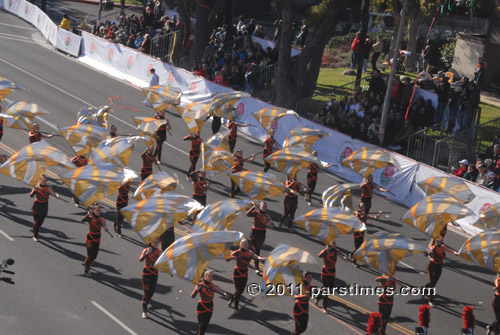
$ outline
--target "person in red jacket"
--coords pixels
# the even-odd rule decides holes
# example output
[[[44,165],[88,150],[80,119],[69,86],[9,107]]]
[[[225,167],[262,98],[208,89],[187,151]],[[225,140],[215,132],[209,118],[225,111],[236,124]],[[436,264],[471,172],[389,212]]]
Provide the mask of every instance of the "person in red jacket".
[[[255,154],[248,158],[243,158],[243,152],[241,148],[238,148],[236,152],[233,157],[234,157],[234,161],[237,162],[230,168],[232,169],[232,173],[237,173],[243,171],[243,166],[244,162],[252,162],[255,158]],[[231,179],[231,190],[229,196],[230,198],[234,198],[235,196],[240,190],[239,186]]]
[[[191,142],[191,148],[189,152],[190,163],[190,167],[187,173],[187,179],[190,180],[190,173],[196,170],[196,164],[198,160],[200,155],[201,147],[203,141],[200,136],[200,132],[198,130],[197,132],[189,134],[182,139],[185,141],[190,140]]]
[[[264,162],[264,170],[262,171],[266,172],[270,169],[271,165],[270,163],[265,162],[265,159],[273,153],[274,146],[278,147],[278,144],[274,138],[275,131],[271,130],[266,138],[264,142],[263,158]]]
[[[190,174],[192,183],[194,188],[192,198],[197,201],[204,206],[206,206],[206,197],[207,191],[210,186],[210,182],[206,178],[206,174],[204,170],[194,171]]]
[[[200,298],[197,307],[198,330],[197,335],[204,335],[209,324],[211,317],[213,313],[213,303],[214,293],[216,292],[229,298],[229,294],[221,289],[216,285],[212,283],[213,277],[213,270],[207,270],[204,274],[202,279],[199,284],[196,285],[190,297],[195,298],[199,292]]]
[[[98,204],[94,204],[91,211],[85,216],[81,220],[81,222],[87,222],[89,226],[89,230],[85,239],[87,252],[87,256],[84,262],[84,272],[86,277],[91,277],[90,268],[91,263],[97,258],[98,253],[100,245],[101,233],[102,227],[107,232],[109,232],[105,221],[101,216],[101,209]]]
[[[230,258],[226,259],[226,261],[236,260],[236,265],[232,277],[235,288],[235,292],[229,300],[228,305],[229,306],[234,303],[234,310],[237,311],[239,310],[239,306],[238,306],[240,298],[244,291],[246,287],[248,278],[248,268],[250,260],[261,261],[265,261],[266,258],[256,255],[253,251],[249,250],[250,242],[246,239],[242,239],[240,243],[240,248],[232,252]]]
[[[141,171],[140,170],[141,181],[143,181],[149,176],[152,174],[152,166],[155,160],[155,158],[153,155],[153,147],[148,147],[145,152],[141,155],[142,161],[143,159],[143,165]]]
[[[246,215],[249,217],[253,217],[254,221],[250,236],[254,253],[258,256],[260,256],[261,247],[265,241],[267,228],[273,228],[274,225],[270,216],[267,211],[267,203],[263,200],[258,206],[254,203],[252,207],[247,211]],[[257,258],[255,261],[255,272],[260,275],[259,261]]]
[[[41,175],[38,182],[31,192],[29,197],[36,197],[32,207],[32,212],[34,220],[33,227],[33,239],[36,243],[38,240],[38,232],[48,214],[48,205],[49,195],[53,195],[57,198],[60,198],[59,194],[53,191],[51,187],[47,185],[47,178],[45,175]]]
[[[352,69],[356,68],[358,63],[361,47],[361,32],[358,31],[354,39],[351,44],[351,67]]]
[[[233,154],[234,149],[237,139],[237,131],[238,127],[247,127],[251,125],[247,123],[240,123],[236,121],[234,115],[231,115],[230,118],[229,122],[227,123],[227,127],[230,131],[228,138],[228,142],[231,154],[232,152]]]
[[[461,177],[463,177],[466,172],[467,172],[467,168],[469,163],[468,160],[464,159],[459,162],[460,166],[457,170],[454,166],[452,169],[452,172],[454,176]]]
[[[160,241],[158,237],[146,247],[142,252],[139,258],[140,263],[145,260],[145,264],[143,269],[142,278],[142,283],[144,294],[142,301],[142,318],[147,319],[147,306],[153,295],[155,291],[158,278],[158,269],[154,268],[154,264],[160,256],[162,252],[162,250],[158,248]]]

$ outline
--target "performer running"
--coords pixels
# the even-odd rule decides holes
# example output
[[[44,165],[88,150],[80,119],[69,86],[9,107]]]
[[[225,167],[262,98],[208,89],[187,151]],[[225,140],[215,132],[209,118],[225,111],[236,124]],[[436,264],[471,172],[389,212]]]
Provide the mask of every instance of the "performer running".
[[[51,134],[44,134],[39,131],[39,124],[35,122],[35,123],[32,124],[32,131],[29,132],[29,140],[30,144],[35,142],[39,142],[42,138],[51,138],[55,135],[53,133]]]
[[[400,284],[401,286],[408,287],[406,284],[400,282],[393,277],[394,273],[391,276],[383,275],[376,278],[376,282],[380,282],[383,292],[379,297],[378,302],[379,312],[382,316],[381,334],[385,335],[386,328],[391,314],[394,300],[394,295],[396,292],[396,284]]]
[[[228,292],[225,292],[216,285],[212,283],[213,277],[213,270],[206,270],[200,283],[196,285],[191,295],[192,298],[195,298],[198,293],[200,293],[200,299],[197,306],[198,331],[197,334],[200,335],[204,335],[209,324],[211,317],[213,313],[213,305],[214,291],[229,298]]]
[[[117,129],[115,125],[111,125],[109,134],[110,136],[110,138],[114,138],[118,136],[117,133]]]
[[[79,156],[75,155],[71,160],[71,161],[77,168],[82,167],[88,165],[88,159],[84,156],[86,155],[81,155]],[[73,199],[75,206],[78,207],[80,203],[79,199],[74,195],[73,195],[72,199]]]
[[[499,333],[500,331],[500,272],[499,272],[495,280],[494,285],[494,298],[492,302],[492,306],[495,316],[495,321],[491,324],[487,326],[487,335],[489,335],[493,332],[495,335]]]
[[[161,160],[162,146],[165,141],[166,141],[167,135],[167,130],[171,130],[171,126],[169,120],[165,118],[165,112],[166,111],[162,110],[155,115],[155,119],[161,120],[165,120],[166,122],[157,129],[156,134],[156,140],[157,146],[153,154],[153,156],[157,157],[157,161],[158,165],[160,164]]]
[[[285,194],[285,197],[283,201],[284,207],[284,212],[281,216],[280,221],[280,229],[287,219],[287,224],[288,230],[290,230],[294,219],[296,210],[298,206],[298,198],[297,194],[301,192],[300,188],[301,184],[297,180],[296,176],[288,176],[286,183],[287,191]]]
[[[308,321],[309,315],[309,302],[311,295],[311,288],[312,274],[307,271],[302,271],[302,277],[303,283],[301,283],[302,288],[300,294],[294,294],[295,303],[293,309],[293,316],[295,324],[295,331],[291,334],[296,335],[303,333],[307,328]]]
[[[239,301],[246,287],[248,278],[248,268],[250,260],[253,259],[257,262],[266,260],[266,258],[258,256],[253,252],[249,250],[249,242],[247,239],[243,239],[240,243],[240,248],[232,252],[230,258],[226,259],[226,261],[236,260],[236,265],[234,269],[233,276],[233,281],[235,288],[235,292],[229,300],[228,305],[229,306],[234,303],[234,310],[237,311],[239,310]]]
[[[229,127],[230,131],[228,138],[228,142],[231,154],[232,153],[233,153],[237,138],[237,131],[238,127],[247,127],[251,124],[245,123],[240,123],[236,121],[234,115],[231,115],[230,118],[229,122],[227,123],[227,127],[228,129]]]
[[[315,189],[318,178],[319,165],[313,163],[309,166],[307,175],[306,179],[307,183],[307,192],[305,193],[305,197],[308,204],[310,206],[312,205],[311,201],[311,197]],[[312,153],[313,156],[317,158],[318,157],[318,153],[315,149]],[[327,168],[333,165],[331,163],[323,167]]]
[[[360,247],[364,240],[365,230],[358,230],[353,233],[354,243],[355,248],[352,252],[350,257],[353,267],[358,267],[356,260],[352,257],[358,248]],[[379,213],[375,216],[368,215],[366,212],[366,206],[364,203],[360,202],[359,204],[358,211],[355,212],[355,214],[361,222],[367,225],[367,219],[379,219],[382,214],[383,213],[379,211]]]
[[[338,251],[336,247],[336,241],[332,240],[317,256],[323,259],[324,264],[322,269],[321,276],[323,287],[333,292],[335,286],[336,268],[337,256],[339,255]],[[323,295],[320,290],[320,294],[316,298],[316,306],[318,306],[319,301],[322,300],[322,312],[326,314],[327,312],[328,303],[329,295]],[[341,254],[340,253],[341,258],[346,261],[350,261],[348,258]]]
[[[141,179],[142,181],[152,174],[152,166],[154,162],[153,149],[152,147],[148,147],[145,152],[141,155],[143,161],[143,165],[142,168],[140,172]]]
[[[265,201],[261,201],[257,209],[257,205],[254,203],[252,207],[248,210],[246,215],[254,218],[254,222],[250,236],[254,253],[258,256],[260,256],[261,247],[265,241],[266,235],[266,228],[274,228],[274,225],[269,214],[267,212],[267,204]],[[259,259],[255,259],[255,272],[259,275],[261,272],[259,266]]]
[[[191,142],[191,148],[189,153],[190,163],[190,167],[187,173],[187,179],[190,180],[190,173],[196,170],[196,164],[199,158],[200,154],[200,149],[203,141],[200,137],[200,133],[198,130],[197,132],[189,134],[189,135],[184,137],[183,140],[190,140]]]
[[[118,194],[116,202],[117,218],[113,226],[114,228],[115,234],[116,232],[121,239],[122,235],[121,230],[121,225],[124,219],[123,215],[120,213],[120,209],[124,208],[124,207],[128,206],[129,199],[129,195],[131,183],[130,181],[121,185],[118,190]]]
[[[264,142],[263,161],[264,159],[264,170],[262,171],[266,172],[270,169],[271,165],[270,163],[265,162],[265,159],[273,153],[274,146],[278,147],[278,144],[274,138],[275,130],[270,130],[269,134],[266,138]]]
[[[46,175],[40,175],[38,182],[32,190],[29,197],[36,197],[32,207],[32,212],[34,220],[33,229],[33,240],[38,242],[38,237],[39,229],[42,225],[48,213],[48,205],[49,195],[52,195],[59,199],[60,199],[60,195],[53,191],[51,187],[47,185],[47,179]]]
[[[428,288],[434,288],[436,285],[441,275],[442,271],[443,262],[446,257],[446,251],[458,256],[458,252],[448,247],[443,244],[443,237],[440,236],[436,241],[436,243],[430,247],[430,250],[428,256],[430,261],[428,265],[427,270],[429,281],[425,287]],[[430,306],[434,306],[433,302],[434,294],[429,294],[428,298]]]
[[[377,185],[373,183],[373,177],[374,176],[370,175],[366,177],[365,177],[363,181],[360,185],[361,191],[361,199],[360,201],[365,204],[366,208],[366,213],[369,214],[371,207],[372,201],[373,189],[380,190],[378,191],[384,192],[388,192],[388,190]]]
[[[207,191],[210,186],[210,182],[206,178],[206,174],[204,170],[194,171],[190,173],[191,181],[194,187],[193,194],[192,198],[197,201],[204,206],[206,206],[206,197]]]
[[[255,157],[255,153],[251,157],[244,159],[243,156],[243,152],[241,148],[238,148],[234,156],[233,156],[236,163],[237,164],[233,165],[231,169],[233,174],[239,172],[243,171],[243,168],[244,162],[250,162],[254,161]],[[230,198],[234,198],[235,196],[240,190],[239,186],[231,179],[231,190],[229,196]]]
[[[102,227],[108,234],[109,232],[104,219],[100,216],[101,214],[101,209],[98,204],[94,204],[91,211],[85,216],[81,220],[81,222],[87,222],[89,225],[89,230],[85,239],[87,252],[87,256],[84,263],[84,272],[86,277],[91,277],[90,269],[90,265],[97,257],[100,245],[101,231]]]
[[[158,270],[153,267],[157,259],[158,259],[162,252],[158,247],[160,241],[159,239],[155,239],[143,250],[139,258],[140,263],[145,260],[145,263],[142,274],[142,283],[144,294],[142,301],[142,318],[147,319],[147,306],[153,295],[154,294],[158,278]]]

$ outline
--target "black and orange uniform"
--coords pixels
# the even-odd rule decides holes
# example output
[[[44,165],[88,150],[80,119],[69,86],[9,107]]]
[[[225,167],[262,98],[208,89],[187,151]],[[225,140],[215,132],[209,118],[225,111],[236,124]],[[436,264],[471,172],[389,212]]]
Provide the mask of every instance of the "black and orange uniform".
[[[429,283],[426,284],[426,287],[434,288],[436,285],[440,277],[442,272],[442,268],[445,257],[446,259],[445,246],[442,244],[434,244],[431,248],[429,255],[430,262],[427,268],[427,271],[429,279]],[[429,295],[429,302],[432,302],[433,298],[433,295]]]
[[[84,263],[85,269],[85,273],[89,273],[90,265],[97,257],[100,245],[101,234],[101,230],[104,224],[104,221],[101,216],[96,216],[93,212],[85,216],[80,222],[87,222],[89,226],[89,230],[86,236],[85,240],[87,252],[87,256]]]
[[[354,249],[352,253],[353,254],[355,253],[357,249],[361,246],[364,240],[365,232],[366,231],[357,230],[353,232],[354,245]],[[355,212],[356,218],[357,216],[359,220],[366,225],[367,223],[367,219],[366,212],[363,216],[360,212]],[[356,262],[354,259],[353,263],[356,264]]]
[[[367,183],[363,184],[360,185],[361,191],[361,195],[360,202],[364,204],[365,204],[366,214],[369,214],[371,208],[374,185],[372,181]]]
[[[205,333],[213,313],[213,301],[215,289],[214,288],[214,284],[205,280],[201,281],[199,290],[200,298],[198,302],[197,308],[198,330],[197,335],[204,335]],[[192,297],[194,297],[196,293],[196,289],[192,294]]]
[[[110,132],[109,134],[111,138],[114,138],[118,136],[116,132]]]
[[[156,141],[157,145],[153,154],[153,156],[157,157],[157,161],[161,161],[162,146],[163,144],[166,140],[167,136],[167,131],[166,124],[167,123],[163,124],[157,129],[156,134]],[[162,120],[166,120],[165,116],[160,115],[156,114],[155,119]]]
[[[318,177],[319,166],[316,164],[311,164],[308,169],[307,178],[306,176],[307,185],[308,189],[306,195],[307,201],[311,201],[311,196],[315,189]]]
[[[238,306],[240,298],[246,287],[247,282],[248,278],[248,268],[251,257],[250,251],[241,248],[236,250],[231,253],[231,256],[236,258],[236,265],[233,272],[233,276],[232,276],[235,289],[235,292],[229,301],[234,302],[234,309],[238,310]]]
[[[234,121],[229,121],[227,125],[227,127],[230,131],[229,135],[228,136],[228,141],[230,152],[233,153],[237,138],[237,131],[238,127],[236,122]]]
[[[149,149],[141,155],[143,161],[143,165],[141,170],[140,173],[141,179],[142,181],[152,174],[152,166],[154,162],[154,156],[150,153]]]
[[[311,288],[311,284],[306,282],[305,282],[301,284],[302,286],[302,294],[294,294],[295,303],[293,309],[293,316],[295,324],[295,331],[291,334],[296,335],[303,333],[307,328],[308,321],[309,315],[309,304]]]
[[[379,312],[382,316],[381,334],[385,334],[385,332],[392,310],[394,298],[393,294],[394,295],[396,287],[396,282],[395,278],[384,275],[376,278],[380,281],[383,292],[379,297],[378,302]]]
[[[148,254],[145,259],[145,263],[142,274],[142,284],[144,292],[142,303],[142,308],[143,312],[147,312],[147,306],[153,295],[157,284],[158,276],[158,270],[153,267],[156,261],[160,256],[162,252],[159,248],[155,248],[151,247],[152,249],[151,253]]]
[[[200,137],[195,134],[191,134],[189,135],[184,137],[183,140],[190,140],[191,142],[191,148],[189,152],[190,163],[190,167],[187,174],[190,175],[190,173],[196,170],[196,164],[199,158],[201,149],[201,145],[203,141]]]
[[[497,276],[496,280],[495,278],[494,289],[495,293],[494,298],[492,302],[492,307],[494,311],[495,315],[495,321],[490,325],[489,326],[489,331],[495,332],[493,333],[497,335],[500,331],[500,276]]]
[[[88,165],[88,159],[84,156],[79,156],[75,155],[71,160],[71,161],[77,168],[82,167]],[[78,205],[80,202],[78,198],[74,195],[73,196],[73,200],[76,205]]]
[[[0,142],[3,136],[3,134],[4,130],[3,132],[4,119],[2,118],[0,118]]]
[[[121,185],[118,190],[118,194],[116,202],[117,218],[115,223],[114,224],[114,228],[115,232],[121,235],[121,225],[124,219],[123,215],[120,213],[120,209],[124,208],[124,207],[128,206],[129,198],[130,186],[131,184],[132,183],[128,182]]]
[[[206,196],[208,187],[207,186],[207,182],[206,178],[203,178],[196,174],[192,174],[191,177],[192,182],[193,180],[193,193],[192,198],[197,201],[204,206],[206,206]]]
[[[245,159],[242,157],[235,156],[234,159],[236,163],[231,167],[232,173],[237,173],[243,171],[243,167]],[[233,198],[240,190],[239,186],[231,179],[231,186],[230,197]]]
[[[294,220],[296,210],[298,206],[298,197],[296,193],[292,193],[290,190],[295,190],[298,194],[299,190],[299,182],[294,178],[286,180],[286,187],[289,189],[285,194],[285,197],[283,202],[284,206],[284,212],[281,216],[280,221],[280,225],[285,222],[285,219],[289,218],[288,224],[288,228],[290,228],[292,224],[293,218]]]
[[[172,227],[168,228],[165,232],[160,235],[160,239],[162,250],[166,250],[171,244],[175,242],[175,238],[174,227],[173,225]]]
[[[33,188],[31,192],[30,197],[36,197],[32,207],[32,212],[34,221],[33,226],[33,237],[38,239],[38,234],[39,230],[48,214],[48,202],[50,194],[48,185],[40,185],[37,187]]]
[[[257,206],[252,206],[247,212],[247,216],[254,218],[254,221],[250,236],[251,241],[254,253],[258,256],[260,256],[261,247],[265,241],[266,235],[267,225],[271,220],[267,212],[262,212]],[[257,258],[255,261],[255,269],[258,270],[259,268],[259,261]]]
[[[274,146],[276,143],[276,141],[273,136],[269,135],[270,136],[267,136],[264,142],[263,159],[264,160],[269,156],[272,154]],[[271,165],[270,163],[264,162],[264,172],[266,172],[270,169]]]
[[[322,258],[324,263],[321,273],[321,277],[322,283],[324,288],[329,288],[331,292],[335,286],[336,267],[337,257],[338,257],[336,248],[325,247],[318,255],[318,257]],[[328,295],[322,295],[320,291],[320,295],[316,298],[317,300],[322,299],[322,303],[323,309],[327,309],[328,301]]]
[[[41,139],[41,133],[38,131],[30,131],[28,135],[29,135],[29,140],[30,144],[32,143],[39,142]]]

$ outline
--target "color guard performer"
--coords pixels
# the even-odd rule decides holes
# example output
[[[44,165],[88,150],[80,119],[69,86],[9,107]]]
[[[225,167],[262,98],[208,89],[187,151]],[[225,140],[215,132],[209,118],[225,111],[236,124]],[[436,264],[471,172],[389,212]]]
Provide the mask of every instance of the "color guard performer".
[[[294,294],[295,303],[293,309],[293,316],[295,324],[295,331],[291,334],[296,335],[303,333],[307,329],[309,314],[309,302],[311,295],[311,288],[312,274],[307,271],[302,271],[302,277],[303,283],[301,283],[302,288],[300,294]]]
[[[47,179],[46,175],[40,175],[38,182],[32,190],[29,197],[36,197],[32,207],[32,212],[34,220],[33,227],[33,240],[38,242],[38,237],[39,229],[42,225],[48,213],[48,205],[49,195],[52,195],[59,199],[60,199],[60,195],[53,191],[51,187],[47,185]]]
[[[382,192],[388,192],[388,190],[377,185],[373,183],[373,177],[374,176],[370,175],[368,177],[364,178],[363,182],[360,184],[361,192],[361,197],[360,201],[366,206],[366,213],[369,214],[371,208],[372,202],[373,191],[374,189],[378,190]]]
[[[285,197],[283,201],[284,207],[284,212],[281,216],[280,221],[280,229],[287,219],[287,224],[288,230],[290,230],[294,219],[296,210],[298,206],[298,198],[297,194],[300,194],[301,190],[300,191],[301,185],[295,176],[290,177],[289,175],[286,182],[287,192],[285,193]]]
[[[250,236],[253,248],[254,253],[258,256],[260,256],[261,247],[265,241],[267,228],[274,228],[274,225],[269,214],[267,212],[267,204],[265,201],[261,201],[257,209],[257,205],[254,203],[252,207],[248,210],[246,216],[255,218]],[[259,259],[255,259],[255,271],[258,275],[261,272],[259,266]]]
[[[236,163],[231,167],[232,171],[232,173],[235,173],[243,171],[243,168],[244,162],[252,162],[255,158],[255,154],[248,158],[243,158],[243,152],[241,148],[238,148],[236,152],[233,157]],[[229,196],[230,198],[234,198],[234,197],[240,190],[239,186],[231,180],[231,190]]]
[[[310,207],[311,205],[311,197],[315,189],[317,183],[318,177],[319,165],[313,163],[309,166],[307,175],[306,179],[307,183],[307,192],[305,193],[305,197],[307,202]],[[318,157],[318,153],[316,150],[312,151],[312,155],[317,158]],[[333,165],[332,163],[331,163],[323,167],[327,168]]]
[[[383,213],[379,211],[379,213],[375,216],[368,215],[366,212],[366,206],[364,203],[360,202],[359,204],[358,211],[355,212],[355,214],[361,222],[367,225],[367,219],[379,219],[382,214]],[[361,245],[363,243],[365,231],[358,230],[353,233],[354,243],[355,248],[352,252],[350,257],[351,259],[352,264],[354,267],[358,267],[356,260],[352,257],[352,256]]]
[[[141,181],[143,181],[149,176],[152,174],[152,166],[154,162],[153,149],[152,147],[148,147],[145,152],[141,155],[143,161],[143,165],[141,171],[140,170]]]
[[[118,190],[118,194],[116,202],[117,218],[113,226],[114,228],[115,234],[116,232],[121,239],[122,235],[121,230],[121,225],[124,219],[123,215],[120,213],[120,209],[124,208],[124,207],[128,206],[129,199],[129,195],[131,183],[130,181],[121,185]]]
[[[3,136],[3,132],[4,118],[0,118],[0,142]],[[0,106],[0,114],[2,111],[2,106]]]
[[[492,333],[496,335],[499,334],[500,330],[500,272],[499,272],[495,280],[493,290],[494,288],[494,298],[492,302],[492,306],[495,316],[495,321],[491,324],[487,326],[487,335],[489,335]]]
[[[234,115],[231,115],[229,120],[227,124],[227,128],[231,130],[228,136],[228,142],[231,154],[232,153],[233,153],[237,138],[237,131],[238,127],[247,127],[251,125],[247,123],[240,123],[236,121]]]
[[[35,123],[32,124],[32,132],[31,130],[28,134],[29,136],[29,140],[30,144],[33,143],[38,142],[43,138],[51,138],[56,134],[44,134],[39,131],[39,124],[35,122]]]
[[[117,133],[117,129],[115,125],[111,125],[109,134],[110,138],[114,138],[118,136]]]
[[[400,284],[401,286],[408,287],[406,284],[400,282],[393,277],[394,273],[391,276],[383,275],[376,278],[376,282],[380,282],[383,292],[379,297],[378,302],[379,312],[382,316],[381,334],[385,335],[386,328],[392,311],[394,299],[394,295],[396,292],[396,284]]]
[[[142,301],[142,318],[147,319],[147,306],[153,295],[154,294],[158,278],[158,270],[153,267],[157,259],[158,259],[162,252],[158,247],[160,241],[159,239],[155,239],[143,250],[139,258],[140,263],[145,260],[145,263],[142,274],[142,283],[144,294]]]
[[[428,265],[427,270],[429,281],[425,287],[434,288],[436,285],[441,275],[442,271],[443,262],[446,257],[446,251],[458,256],[458,252],[448,247],[443,244],[443,237],[440,236],[437,240],[435,244],[431,246],[428,255],[430,261]],[[433,299],[434,295],[432,294],[428,295],[429,301],[429,305],[433,307]]]
[[[318,255],[318,257],[323,259],[324,264],[322,268],[321,275],[322,282],[323,288],[327,288],[332,292],[335,286],[336,268],[336,264],[339,253],[336,247],[336,241],[332,240]],[[326,314],[328,305],[328,295],[323,295],[320,291],[320,294],[316,298],[316,306],[318,306],[319,300],[322,300],[322,312]],[[340,253],[341,258],[345,260],[345,261],[349,261],[349,259]]]
[[[90,265],[97,257],[100,245],[101,233],[102,228],[109,233],[109,232],[104,219],[100,216],[101,214],[101,209],[98,204],[94,204],[91,211],[85,216],[81,220],[81,222],[87,222],[89,225],[89,230],[85,239],[87,252],[87,256],[84,263],[84,272],[86,277],[91,277],[90,269]]]
[[[273,153],[273,150],[276,145],[277,148],[278,144],[274,138],[275,130],[270,130],[269,134],[266,138],[264,142],[263,158],[264,162],[264,170],[262,171],[266,172],[270,169],[271,165],[270,163],[265,162],[265,159]]]
[[[166,230],[166,231],[161,234],[159,238],[161,243],[161,247],[164,252],[169,246],[175,242],[175,236],[174,227],[173,225]],[[181,225],[184,225],[189,223],[192,224],[192,222],[190,218],[186,220],[176,222]]]
[[[71,161],[77,168],[82,167],[88,165],[88,159],[84,156],[86,155],[81,155],[79,156],[75,155],[71,160]],[[72,196],[73,200],[76,207],[78,207],[80,203],[79,199],[74,195]]]
[[[196,164],[198,160],[200,155],[201,147],[203,141],[200,137],[200,133],[198,130],[197,132],[189,134],[189,135],[184,137],[183,140],[190,140],[191,142],[191,148],[189,153],[190,163],[190,167],[187,173],[187,179],[190,180],[190,173],[196,170]]]
[[[239,310],[239,306],[238,306],[241,296],[246,288],[248,277],[248,268],[250,260],[253,259],[257,262],[266,260],[266,258],[258,256],[253,252],[249,250],[249,242],[247,239],[243,239],[240,243],[240,248],[232,252],[230,258],[226,259],[226,261],[236,260],[236,265],[232,277],[235,288],[235,292],[229,300],[228,305],[229,306],[234,303],[234,310],[237,311]]]
[[[200,298],[197,307],[198,330],[197,335],[204,335],[209,324],[211,317],[213,313],[213,303],[214,293],[216,292],[229,298],[229,294],[221,289],[216,285],[212,283],[213,277],[213,270],[206,270],[200,283],[196,285],[190,297],[195,298],[199,292]]]
[[[169,120],[165,118],[165,111],[163,110],[161,111],[160,111],[155,115],[155,119],[161,120],[165,120],[166,122],[157,129],[156,134],[156,140],[157,146],[153,154],[153,156],[157,157],[158,166],[159,165],[161,161],[161,156],[162,146],[165,141],[166,141],[167,135],[167,131],[171,130],[171,126]]]
[[[210,186],[210,182],[206,178],[206,174],[204,170],[194,171],[190,173],[191,181],[193,184],[194,189],[192,198],[197,201],[204,206],[206,206],[206,197],[207,191]]]

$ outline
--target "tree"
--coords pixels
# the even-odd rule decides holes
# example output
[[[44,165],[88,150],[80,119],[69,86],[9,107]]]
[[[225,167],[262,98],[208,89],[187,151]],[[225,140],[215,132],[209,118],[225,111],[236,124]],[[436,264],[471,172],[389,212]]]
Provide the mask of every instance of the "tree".
[[[344,4],[342,0],[323,0],[319,5],[312,8],[310,13],[310,17],[307,21],[312,31],[310,32],[304,48],[299,56],[293,62],[291,56],[292,27],[293,21],[293,0],[281,0],[276,2],[277,7],[281,8],[283,21],[281,35],[279,41],[279,56],[277,74],[275,78],[276,98],[274,102],[276,105],[288,108],[294,108],[298,100],[312,96],[315,89],[325,46],[331,36],[339,18],[343,12]]]
[[[179,22],[180,20],[179,29],[175,41],[172,60],[174,64],[179,64],[180,59],[184,56],[186,56],[186,51],[188,51],[185,47],[187,45],[192,32],[192,26],[190,18],[191,16],[190,14],[191,10],[187,1],[181,0],[177,0],[177,6],[179,14]]]

